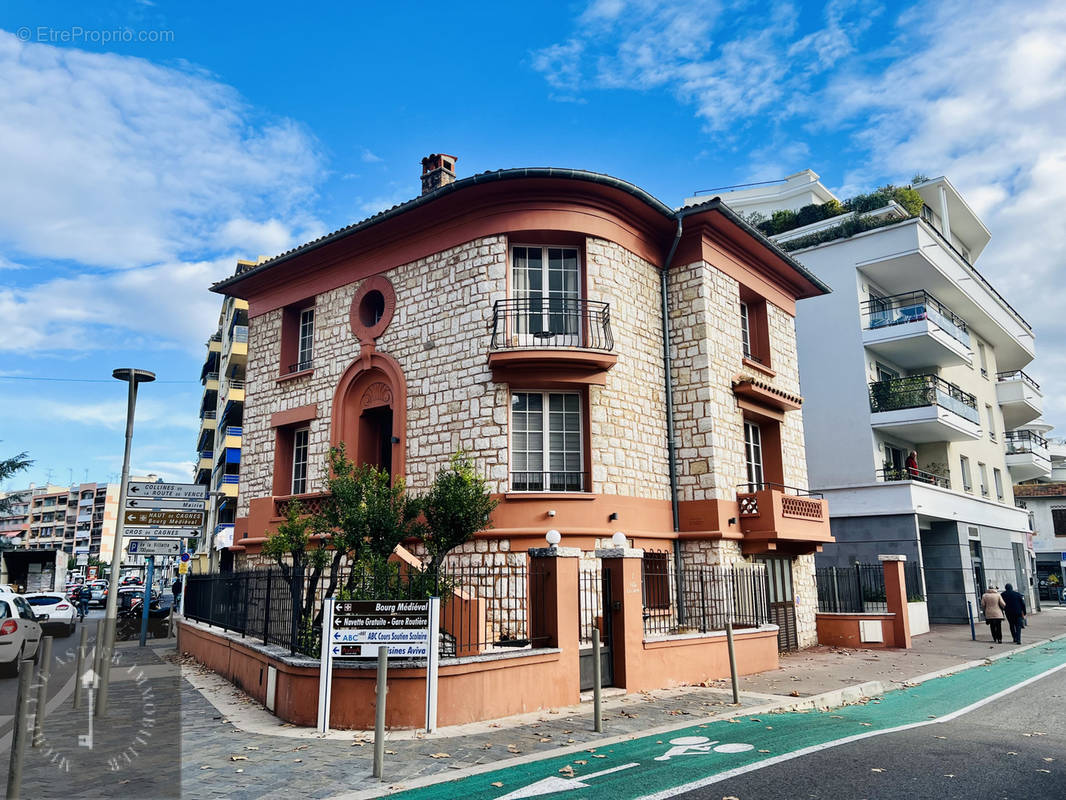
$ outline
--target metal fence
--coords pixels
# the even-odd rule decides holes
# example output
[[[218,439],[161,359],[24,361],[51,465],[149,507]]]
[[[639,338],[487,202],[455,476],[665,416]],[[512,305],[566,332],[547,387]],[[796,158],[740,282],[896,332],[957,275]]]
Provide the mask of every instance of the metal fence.
[[[819,611],[842,613],[887,613],[888,609],[882,564],[868,564],[858,563],[850,566],[817,568],[816,573]],[[917,561],[907,561],[904,566],[904,572],[907,598],[910,602],[925,600],[925,595],[921,567]]]
[[[543,629],[544,575],[523,565],[473,566],[447,562],[436,575],[416,571],[400,572],[395,569],[372,571],[356,566],[342,566],[335,572],[328,568],[317,574],[308,569],[294,574],[277,567],[218,574],[188,576],[184,616],[286,649],[317,658],[320,652],[321,616],[324,599],[331,596],[340,600],[421,599],[437,594],[441,595],[441,655],[445,657],[471,655],[491,650],[532,646]]]
[[[738,628],[759,626],[769,621],[768,592],[766,569],[763,565],[699,566],[682,567],[678,574],[669,553],[646,553],[643,564],[643,615],[645,635],[670,635],[724,630],[728,621]]]

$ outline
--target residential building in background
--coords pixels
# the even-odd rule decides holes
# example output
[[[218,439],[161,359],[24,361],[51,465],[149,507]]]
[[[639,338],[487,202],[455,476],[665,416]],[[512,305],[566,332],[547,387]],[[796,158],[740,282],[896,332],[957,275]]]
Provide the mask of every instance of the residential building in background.
[[[1012,456],[1008,450],[1008,463],[1013,458],[1022,464],[1024,471],[1015,477],[1019,484],[1014,487],[1016,504],[1028,512],[1031,524],[1036,590],[1042,602],[1066,602],[1066,489],[1066,440],[1049,436],[1054,427],[1041,420],[1037,420],[1020,428],[1015,446],[1019,451]]]
[[[261,546],[294,498],[310,511],[320,500],[328,448],[343,442],[352,458],[404,477],[411,492],[423,492],[460,447],[469,454],[500,500],[491,528],[453,554],[473,569],[525,562],[528,547],[543,547],[549,528],[561,534],[561,547],[579,548],[590,563],[617,531],[644,554],[646,619],[669,621],[677,610],[672,569],[764,564],[771,576],[769,605],[782,649],[815,643],[814,553],[830,539],[825,502],[808,494],[794,323],[796,301],[825,294],[827,287],[714,199],[678,214],[637,187],[606,175],[566,169],[514,169],[455,180],[453,157],[435,154],[423,161],[423,196],[235,274],[213,288],[247,303],[250,348],[234,547],[242,564],[259,564]],[[206,465],[220,463],[221,408],[205,393],[200,450],[214,437],[216,452],[201,462],[200,480],[207,479]],[[225,368],[223,331],[209,347],[204,379]]]
[[[208,486],[207,536],[198,542],[194,569],[207,572],[211,565],[219,563],[228,570],[232,560],[233,526],[237,508],[245,396],[245,373],[248,356],[248,303],[241,299],[228,297],[223,300],[217,329],[207,342],[207,352],[201,373],[202,393],[194,482]],[[237,274],[256,265],[253,261],[238,261]]]
[[[847,208],[807,169],[778,184],[724,193],[721,198],[750,221],[774,232],[773,239],[835,289],[802,305],[797,322],[809,481],[829,502],[834,540],[818,557],[820,564],[835,565],[876,561],[878,554],[901,553],[923,565],[930,622],[965,622],[987,584],[1030,586],[1031,565],[1026,555],[1028,518],[1014,503],[1013,482],[1038,470],[1026,433],[1016,431],[1040,415],[1043,400],[1038,385],[1022,371],[1034,357],[1034,335],[1028,323],[974,267],[991,235],[947,178],[922,179],[907,189],[857,198]]]

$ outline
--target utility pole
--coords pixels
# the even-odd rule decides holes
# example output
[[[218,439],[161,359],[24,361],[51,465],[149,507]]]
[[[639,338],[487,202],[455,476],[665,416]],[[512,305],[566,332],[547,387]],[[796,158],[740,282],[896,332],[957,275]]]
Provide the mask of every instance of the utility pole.
[[[120,485],[118,516],[116,521],[108,595],[104,623],[105,631],[100,645],[102,655],[98,689],[96,697],[96,716],[106,716],[107,708],[111,659],[115,643],[117,615],[117,597],[122,557],[126,490],[129,477],[129,466],[138,383],[155,381],[155,374],[150,371],[130,368],[113,370],[113,378],[128,382],[128,397],[124,455]]]

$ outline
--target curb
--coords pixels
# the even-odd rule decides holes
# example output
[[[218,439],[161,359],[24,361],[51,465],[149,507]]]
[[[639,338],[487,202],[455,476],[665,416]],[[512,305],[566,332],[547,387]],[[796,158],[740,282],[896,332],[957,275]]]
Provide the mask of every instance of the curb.
[[[1063,633],[984,659],[969,661],[898,683],[887,683],[875,680],[840,688],[789,702],[770,703],[745,709],[741,709],[702,719],[695,719],[597,740],[562,748],[548,753],[534,753],[490,764],[483,764],[396,783],[395,788],[367,789],[332,796],[329,800],[368,800],[401,792],[453,781],[519,765],[580,753],[643,737],[667,733],[705,723],[721,722],[735,717],[809,710],[827,710],[883,695],[887,693],[980,666],[1066,638]]]

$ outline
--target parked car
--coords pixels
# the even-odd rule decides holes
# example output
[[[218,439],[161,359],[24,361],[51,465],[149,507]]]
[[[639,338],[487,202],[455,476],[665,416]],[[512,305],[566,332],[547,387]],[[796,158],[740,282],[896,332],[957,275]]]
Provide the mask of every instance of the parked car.
[[[0,671],[7,676],[17,676],[20,672],[22,660],[28,658],[37,659],[42,634],[41,623],[49,620],[48,614],[37,614],[23,596],[12,593],[0,593]]]
[[[110,583],[106,580],[96,580],[90,583],[91,594],[90,605],[96,604],[102,606],[106,605]]]
[[[143,580],[138,575],[127,575],[122,578],[120,582],[121,586],[131,586],[143,585]]]
[[[63,593],[55,592],[43,592],[24,595],[36,614],[42,612],[48,615],[48,619],[42,626],[47,633],[54,630],[62,632],[65,637],[71,635],[76,628],[77,616],[77,610],[75,606]]]

